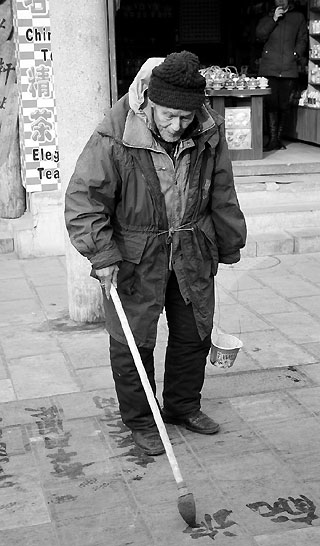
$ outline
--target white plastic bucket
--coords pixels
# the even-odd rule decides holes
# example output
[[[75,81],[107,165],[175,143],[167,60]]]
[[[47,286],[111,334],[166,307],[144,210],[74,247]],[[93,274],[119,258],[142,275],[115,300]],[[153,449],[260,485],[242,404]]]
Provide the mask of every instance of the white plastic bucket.
[[[211,343],[210,360],[213,365],[219,368],[223,368],[224,369],[232,367],[239,351],[243,345],[240,339],[232,335],[223,333],[215,327],[212,332],[211,339]]]

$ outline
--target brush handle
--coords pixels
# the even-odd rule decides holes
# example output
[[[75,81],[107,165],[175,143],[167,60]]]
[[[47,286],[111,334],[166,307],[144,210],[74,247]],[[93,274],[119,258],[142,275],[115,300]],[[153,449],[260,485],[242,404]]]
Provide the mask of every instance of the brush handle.
[[[162,441],[176,482],[178,487],[184,485],[183,479],[169,438],[157,403],[138,350],[130,327],[120,299],[115,287],[112,283],[110,293],[129,347],[131,351],[134,362],[138,372],[149,404],[157,427]]]

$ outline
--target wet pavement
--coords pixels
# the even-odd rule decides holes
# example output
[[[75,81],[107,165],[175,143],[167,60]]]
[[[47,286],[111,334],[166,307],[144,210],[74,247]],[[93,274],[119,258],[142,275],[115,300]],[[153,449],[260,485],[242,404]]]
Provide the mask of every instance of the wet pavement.
[[[177,510],[178,491],[166,456],[152,457],[144,455],[132,442],[130,433],[120,420],[108,356],[108,337],[101,324],[81,325],[69,320],[67,310],[66,270],[63,256],[19,261],[14,254],[0,255],[0,544],[6,546],[207,546],[319,546],[320,542],[320,274],[320,253],[242,259],[236,266],[222,266],[217,277],[216,323],[223,330],[240,338],[244,346],[230,370],[217,369],[208,361],[202,404],[203,410],[221,424],[221,432],[213,436],[202,436],[171,425],[167,428],[183,476],[196,501],[198,527],[188,528]],[[160,320],[156,359],[156,374],[160,402],[162,385],[163,359],[167,331],[163,315]]]

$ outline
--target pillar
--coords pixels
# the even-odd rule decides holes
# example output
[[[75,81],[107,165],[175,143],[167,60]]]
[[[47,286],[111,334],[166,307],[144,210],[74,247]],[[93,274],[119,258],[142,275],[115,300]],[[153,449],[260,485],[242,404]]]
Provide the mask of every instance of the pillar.
[[[65,2],[58,0],[50,0],[51,29],[52,33],[51,39],[58,124],[58,139],[60,154],[60,168],[63,194],[74,170],[76,161],[88,139],[110,105],[110,85],[108,43],[106,16],[106,0],[69,0]],[[95,322],[103,319],[103,310],[101,292],[98,282],[90,277],[90,263],[73,248],[66,233],[65,241],[69,300],[69,313],[72,320],[80,322]]]

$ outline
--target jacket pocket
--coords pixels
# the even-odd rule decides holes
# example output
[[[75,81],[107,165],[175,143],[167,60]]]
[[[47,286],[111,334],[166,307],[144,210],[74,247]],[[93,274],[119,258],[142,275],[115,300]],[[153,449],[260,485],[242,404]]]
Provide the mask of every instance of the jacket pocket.
[[[202,224],[199,228],[200,232],[199,237],[199,244],[201,252],[205,260],[211,260],[212,268],[212,274],[215,275],[217,271],[218,267],[219,259],[219,255],[217,246],[215,238],[215,234],[213,226],[210,219],[210,225]]]
[[[120,264],[118,275],[118,287],[120,292],[129,296],[133,296],[136,290],[135,286],[136,280],[136,267],[140,264],[144,250],[145,250],[147,240],[147,236],[145,233],[125,231],[114,235],[123,260]]]
[[[143,253],[145,249],[148,235],[146,233],[140,232],[123,231],[123,232],[114,234],[114,238],[116,242],[122,257],[126,261],[131,262],[135,264],[139,264],[141,260]]]

